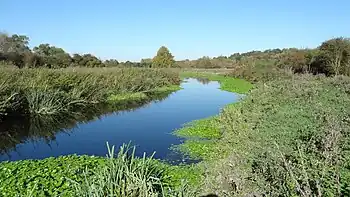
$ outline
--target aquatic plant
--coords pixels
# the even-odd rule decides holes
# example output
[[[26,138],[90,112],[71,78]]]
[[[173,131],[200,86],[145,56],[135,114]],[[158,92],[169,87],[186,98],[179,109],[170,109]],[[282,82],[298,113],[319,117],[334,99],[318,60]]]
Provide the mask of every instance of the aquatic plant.
[[[178,85],[180,81],[177,73],[170,70],[160,69],[124,68],[85,68],[49,69],[15,69],[5,68],[0,71],[0,118],[7,115],[10,110],[15,111],[19,108],[26,108],[32,114],[54,114],[79,110],[98,103],[108,103],[109,98],[119,98],[123,95],[141,94],[169,86]],[[13,95],[17,95],[24,99],[13,101]],[[136,98],[139,101],[147,98],[142,98],[133,96],[128,99]],[[13,105],[18,105],[22,107],[13,107]],[[22,106],[18,103],[24,102]],[[23,114],[20,110],[16,112]]]
[[[74,155],[55,158],[49,158],[42,160],[28,160],[13,162],[6,162],[0,163],[0,196],[24,196],[30,194],[33,196],[66,196],[70,197],[75,196],[127,196],[163,196],[176,197],[181,196],[185,197],[198,196],[197,192],[194,188],[194,183],[198,184],[198,180],[201,172],[196,168],[189,166],[171,166],[154,159],[145,156],[141,158],[135,157],[135,149],[129,146],[124,144],[116,155],[114,153],[114,146],[108,148],[108,154],[107,158],[88,156],[78,156]]]

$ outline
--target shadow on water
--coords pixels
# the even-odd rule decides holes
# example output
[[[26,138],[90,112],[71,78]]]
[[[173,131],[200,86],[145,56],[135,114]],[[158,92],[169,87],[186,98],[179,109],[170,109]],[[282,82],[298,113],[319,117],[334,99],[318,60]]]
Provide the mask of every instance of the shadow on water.
[[[7,155],[11,161],[11,157],[10,152],[17,152],[16,147],[20,144],[31,142],[34,143],[38,141],[44,141],[49,147],[51,142],[55,141],[57,134],[73,132],[75,127],[79,124],[86,123],[96,119],[100,119],[110,114],[130,112],[148,105],[152,102],[158,102],[167,98],[172,92],[167,92],[165,93],[161,93],[155,94],[147,93],[148,99],[141,102],[129,101],[124,103],[104,105],[97,105],[87,108],[82,111],[70,114],[48,115],[21,116],[9,117],[0,122],[0,155]]]

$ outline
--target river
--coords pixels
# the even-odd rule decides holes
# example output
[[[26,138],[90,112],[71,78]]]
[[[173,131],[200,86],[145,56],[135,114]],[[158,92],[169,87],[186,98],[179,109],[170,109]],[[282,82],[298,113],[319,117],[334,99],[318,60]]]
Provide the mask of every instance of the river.
[[[181,143],[182,139],[170,134],[176,129],[181,128],[184,124],[193,120],[205,118],[219,113],[221,108],[230,103],[239,101],[240,95],[220,90],[220,83],[213,81],[199,80],[190,78],[183,81],[181,84],[182,89],[169,95],[165,99],[152,101],[142,106],[135,107],[131,110],[117,111],[86,116],[83,120],[66,118],[41,118],[34,120],[26,118],[13,120],[1,123],[0,130],[0,161],[10,160],[11,161],[27,159],[41,159],[49,157],[54,157],[71,154],[105,156],[107,152],[106,142],[117,147],[125,143],[129,143],[136,146],[136,155],[142,156],[145,151],[148,156],[155,152],[154,158],[170,161],[190,161],[179,153],[170,149],[171,145],[176,145]]]

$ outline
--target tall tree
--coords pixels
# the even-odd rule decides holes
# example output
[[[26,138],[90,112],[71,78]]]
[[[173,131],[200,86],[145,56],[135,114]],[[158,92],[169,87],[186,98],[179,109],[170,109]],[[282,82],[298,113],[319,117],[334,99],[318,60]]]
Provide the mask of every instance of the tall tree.
[[[174,56],[172,55],[167,47],[163,46],[158,50],[158,51],[156,56],[153,59],[152,63],[152,67],[157,68],[166,68],[173,67],[175,64]]]
[[[27,36],[14,34],[10,36],[6,35],[8,34],[0,33],[0,52],[3,53],[21,53],[30,52],[30,50],[28,46],[29,42],[29,38]]]
[[[344,74],[344,72],[348,72],[350,65],[350,39],[341,37],[340,38],[336,38],[323,42],[319,48],[325,58],[327,64],[332,67],[333,71],[335,75],[342,74]]]
[[[57,68],[66,67],[70,66],[72,63],[72,59],[69,54],[65,52],[62,48],[55,47],[48,44],[41,44],[38,46],[33,48],[34,53],[41,56],[45,62],[48,66]]]

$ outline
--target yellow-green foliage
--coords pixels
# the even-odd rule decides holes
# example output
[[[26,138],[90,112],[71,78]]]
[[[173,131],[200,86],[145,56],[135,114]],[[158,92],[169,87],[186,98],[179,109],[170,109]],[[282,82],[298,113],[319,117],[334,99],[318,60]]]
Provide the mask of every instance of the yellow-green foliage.
[[[156,56],[153,58],[152,63],[152,67],[155,68],[169,68],[174,66],[175,62],[174,57],[170,52],[168,48],[164,46],[162,46],[158,51]]]

